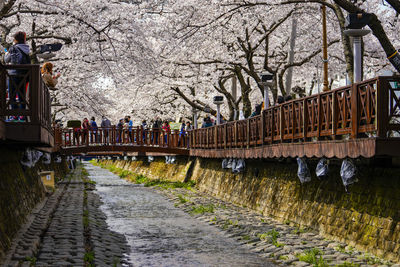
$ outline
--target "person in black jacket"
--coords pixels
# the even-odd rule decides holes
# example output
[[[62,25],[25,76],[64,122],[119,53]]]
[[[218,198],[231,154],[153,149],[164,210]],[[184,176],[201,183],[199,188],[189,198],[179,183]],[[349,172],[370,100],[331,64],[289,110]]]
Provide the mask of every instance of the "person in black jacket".
[[[26,93],[27,85],[29,81],[28,78],[24,77],[27,73],[27,70],[15,69],[10,69],[9,72],[9,104],[11,105],[11,109],[20,109],[24,110],[26,107]],[[8,63],[13,65],[22,64],[30,64],[30,58],[29,54],[30,50],[29,46],[26,43],[26,33],[19,31],[14,36],[14,45],[10,47],[4,58],[5,63]],[[16,120],[25,121],[25,118],[21,116],[19,117],[13,117],[9,120]],[[18,101],[16,100],[18,95]]]

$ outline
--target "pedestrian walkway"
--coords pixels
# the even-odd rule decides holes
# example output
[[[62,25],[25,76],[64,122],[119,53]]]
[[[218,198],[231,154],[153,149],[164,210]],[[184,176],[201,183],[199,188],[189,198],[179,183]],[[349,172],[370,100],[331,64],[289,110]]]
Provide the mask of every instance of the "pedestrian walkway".
[[[21,230],[15,241],[4,266],[85,266],[91,264],[98,266],[129,266],[123,262],[123,253],[127,252],[126,240],[123,236],[109,230],[106,223],[106,217],[99,207],[101,202],[97,194],[92,193],[93,187],[85,178],[82,167],[79,167],[58,185],[58,189],[46,200],[36,208],[28,222]]]

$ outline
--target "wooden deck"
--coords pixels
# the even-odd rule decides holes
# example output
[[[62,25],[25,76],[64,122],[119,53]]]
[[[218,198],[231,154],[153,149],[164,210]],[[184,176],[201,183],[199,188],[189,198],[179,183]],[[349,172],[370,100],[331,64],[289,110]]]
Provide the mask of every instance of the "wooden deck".
[[[54,146],[54,133],[51,126],[51,109],[50,94],[48,89],[41,78],[40,65],[5,65],[0,71],[0,116],[4,121],[5,143],[21,145],[50,147]],[[18,121],[18,122],[7,121],[11,116],[18,117],[24,116],[25,122]],[[11,70],[16,70],[23,71],[25,74],[11,75],[7,72]],[[15,89],[10,90],[11,87]]]

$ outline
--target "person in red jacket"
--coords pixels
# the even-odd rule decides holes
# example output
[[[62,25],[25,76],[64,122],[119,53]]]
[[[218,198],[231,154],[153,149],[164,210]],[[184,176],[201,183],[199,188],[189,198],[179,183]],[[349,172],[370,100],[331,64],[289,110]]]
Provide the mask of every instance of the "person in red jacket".
[[[164,136],[164,143],[167,144],[168,144],[168,136],[171,132],[170,126],[168,122],[169,121],[164,121],[162,128]]]

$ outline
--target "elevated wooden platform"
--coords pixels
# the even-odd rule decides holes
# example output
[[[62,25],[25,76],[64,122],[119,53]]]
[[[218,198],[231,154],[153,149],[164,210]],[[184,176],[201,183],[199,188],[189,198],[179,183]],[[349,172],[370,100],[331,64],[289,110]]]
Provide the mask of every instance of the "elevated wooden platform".
[[[11,122],[6,122],[5,124],[6,136],[6,140],[7,144],[13,144],[30,146],[34,146],[53,147],[54,145],[54,135],[53,131],[49,130],[48,128],[44,127],[40,124]]]
[[[12,145],[16,145],[40,147],[54,147],[54,132],[51,126],[51,103],[49,90],[41,78],[40,65],[4,65],[0,70],[0,117],[2,120],[0,123],[0,140],[3,139],[3,143]],[[9,70],[18,70],[20,74],[10,75]],[[9,118],[18,118],[23,120],[10,122],[6,121]]]

